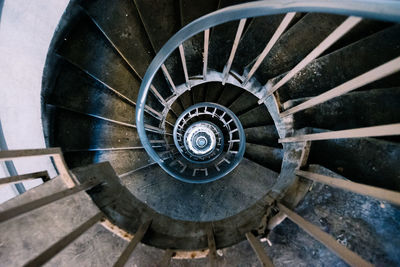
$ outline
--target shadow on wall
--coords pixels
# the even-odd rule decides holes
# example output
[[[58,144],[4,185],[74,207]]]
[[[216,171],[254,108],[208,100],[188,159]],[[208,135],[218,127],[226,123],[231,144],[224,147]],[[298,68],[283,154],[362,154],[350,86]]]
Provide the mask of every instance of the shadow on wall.
[[[1,16],[4,3],[4,0],[0,0],[0,24],[1,22]]]

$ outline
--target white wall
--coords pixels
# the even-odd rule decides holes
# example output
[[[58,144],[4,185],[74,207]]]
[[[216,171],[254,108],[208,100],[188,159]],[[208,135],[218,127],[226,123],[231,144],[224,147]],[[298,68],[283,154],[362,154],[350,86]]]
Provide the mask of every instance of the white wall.
[[[48,49],[54,32],[69,0],[5,0],[0,23],[0,117],[7,144],[9,149],[44,148],[45,144],[42,128],[40,104],[40,96],[43,70]],[[19,174],[43,170],[49,170],[50,175],[54,177],[55,171],[48,157],[34,159],[16,160],[14,164]],[[41,183],[40,180],[23,183],[27,189]],[[0,203],[5,192],[16,192],[9,188],[5,189],[0,188]],[[4,177],[5,173],[0,173],[0,177]]]

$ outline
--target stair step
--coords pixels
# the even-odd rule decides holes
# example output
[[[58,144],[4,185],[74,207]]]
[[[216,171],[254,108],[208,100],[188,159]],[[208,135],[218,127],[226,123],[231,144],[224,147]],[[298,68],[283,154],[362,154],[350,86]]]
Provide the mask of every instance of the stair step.
[[[312,127],[333,130],[342,130],[380,125],[396,123],[400,121],[400,87],[392,88],[376,89],[367,91],[353,92],[333,99],[329,101],[294,114],[294,127],[297,129],[305,127]],[[290,101],[290,105],[294,106],[308,100],[308,97]]]
[[[189,76],[202,75],[203,64],[203,60],[204,36],[203,32],[194,36],[188,40],[183,43],[184,50],[186,59]],[[181,0],[180,3],[181,23],[182,27],[202,16],[212,12],[216,10],[218,6],[218,0],[197,1],[198,0]]]
[[[241,163],[231,173],[217,181],[205,184],[195,184],[183,183],[169,176],[157,165],[152,166],[142,171],[135,172],[132,177],[128,176],[122,178],[122,182],[128,189],[131,193],[157,211],[163,214],[177,219],[195,221],[204,221],[217,220],[231,216],[250,206],[266,194],[273,184],[278,174],[268,169],[246,159],[243,159]],[[155,194],[160,197],[154,198]]]
[[[197,86],[191,89],[192,93],[194,102],[195,103],[205,102],[206,94],[206,84],[202,84]]]
[[[239,24],[238,20],[233,22],[230,22],[219,25],[213,28],[210,34],[209,48],[208,59],[208,68],[219,72],[223,72],[224,67],[228,60],[232,47],[236,33]]]
[[[16,217],[0,224],[0,228],[2,235],[2,252],[1,259],[2,265],[9,266],[21,266],[38,255],[57,241],[62,237],[74,230],[78,226],[94,215],[99,211],[88,195],[83,191],[59,200],[43,207],[32,211],[27,214]],[[2,204],[0,208],[3,211],[12,207],[27,203],[45,196],[61,191],[66,188],[61,178],[57,177],[14,198]]]
[[[186,92],[182,94],[179,98],[183,106],[184,110],[185,110],[189,107],[193,105],[192,96],[192,92],[190,91],[186,91]]]
[[[268,146],[273,147],[281,148],[281,146],[278,142],[279,136],[275,126],[273,125],[269,125],[265,126],[253,127],[245,129],[246,142],[255,144]]]
[[[173,110],[178,117],[184,110],[183,106],[182,105],[181,101],[178,97],[173,103],[171,106],[171,110],[172,108]]]
[[[179,2],[172,0],[158,0],[155,2],[151,2],[144,0],[134,0],[135,4],[154,50],[157,53],[161,48],[172,36],[175,33],[180,29],[180,23]],[[176,49],[164,63],[176,87],[177,86],[185,82],[179,51]],[[154,7],[157,7],[158,12],[154,12]]]
[[[196,76],[200,75],[203,75],[203,63],[204,41],[204,32],[200,32],[202,33],[197,34],[184,42],[182,45],[184,49],[184,52],[186,63],[189,78],[190,77]],[[202,3],[202,1],[197,1],[197,3]]]
[[[88,151],[68,152],[63,154],[70,168],[73,168],[85,166],[95,163],[106,162],[107,160],[111,164],[115,171],[119,175],[140,168],[153,162],[150,158],[147,153],[144,149],[126,149],[128,150],[106,151]]]
[[[45,98],[45,102],[54,105],[64,106],[64,107],[81,112],[93,114],[110,119],[132,124],[135,124],[135,111],[136,107],[133,101],[128,101],[120,97],[112,91],[97,81],[87,76],[87,74],[68,64],[63,64],[61,73],[55,82],[54,87],[57,90],[51,90]],[[147,113],[144,114],[146,124],[150,124],[158,127],[159,121]]]
[[[374,199],[324,185],[316,183],[294,211],[335,238],[338,242],[347,247],[375,265],[392,265],[398,257],[398,247],[392,238],[400,235],[400,229],[396,220],[400,213],[398,207]],[[342,266],[346,264],[327,248],[303,231],[299,231],[298,226],[286,219],[270,233],[269,240],[273,245],[266,248],[276,264],[281,262],[288,264],[314,266],[321,265],[321,261],[327,266]],[[321,166],[315,165],[309,165],[313,172],[335,177],[339,179],[344,178]],[[299,253],[299,247],[305,247],[315,253]],[[281,254],[283,248],[287,253]],[[380,244],[388,244],[383,246]]]
[[[50,138],[49,142],[50,146],[57,147],[61,147],[65,150],[78,150],[94,148],[128,147],[140,147],[141,145],[136,129],[102,120],[97,118],[92,117],[47,105],[45,110],[43,112],[48,115],[49,119],[52,123]],[[149,133],[149,139],[159,139],[161,135]]]
[[[219,25],[211,29],[209,48],[208,68],[215,70],[222,73],[224,67],[228,60],[232,47],[236,33],[240,21],[234,21]],[[224,8],[228,6],[244,3],[250,1],[242,0],[220,0],[219,4],[218,9]]]
[[[268,125],[273,124],[273,121],[267,109],[264,105],[260,105],[239,116],[239,118],[244,128],[248,128],[252,127]]]
[[[218,8],[219,0],[207,0],[203,1],[191,0],[180,0],[181,26],[183,27],[198,18],[214,11]]]
[[[248,111],[258,105],[257,103],[258,99],[257,97],[246,91],[245,91],[228,107],[237,115],[239,115]]]
[[[65,36],[64,41],[57,50],[57,53],[65,58],[69,61],[75,64],[112,88],[131,99],[136,99],[141,81],[103,35],[90,19],[84,14],[75,27]],[[97,63],[101,58],[102,64],[100,65]]]
[[[400,171],[398,167],[400,160],[400,145],[392,142],[371,138],[355,138],[353,139],[336,139],[312,142],[308,163],[313,164],[318,164],[324,166],[353,181],[365,184],[384,188],[397,191],[400,191],[400,182],[398,178],[400,175]],[[313,128],[313,132],[323,132],[323,130]]]
[[[152,47],[135,6],[131,0],[119,0],[117,5],[114,1],[101,0],[97,0],[95,1],[82,1],[81,4],[99,26],[118,48],[128,61],[134,68],[140,77],[143,77],[149,64],[151,63],[154,53]]]
[[[148,36],[153,46],[155,51],[158,52],[161,48],[169,39],[175,33],[180,29],[180,25],[179,2],[172,0],[157,0],[152,2],[144,0],[133,0],[139,13],[144,26],[146,30]],[[154,7],[157,7],[157,12],[154,12]]]
[[[261,165],[277,172],[280,172],[283,158],[283,149],[254,144],[250,143],[246,143],[245,157],[248,159],[253,161]]]
[[[237,73],[242,73],[244,68],[248,65],[255,59],[259,56],[275,32],[282,20],[285,15],[273,15],[269,16],[265,16],[252,19],[246,31],[243,35],[238,46],[235,58],[232,65],[232,69]]]
[[[261,84],[265,84],[269,79],[289,70],[302,60],[308,54],[345,20],[344,16],[316,13],[308,13],[281,36],[281,37],[271,50],[260,66],[255,75]]]
[[[223,90],[218,99],[218,103],[224,106],[229,107],[240,95],[244,93],[244,90],[240,88],[230,84],[226,84],[223,89]]]
[[[135,5],[132,1],[126,0],[120,1],[116,4],[111,1],[99,0],[94,2],[82,1],[81,4],[86,10],[98,27],[103,33],[116,47],[121,55],[133,69],[141,80],[155,55],[154,50],[148,38],[147,34]],[[153,84],[161,95],[166,98],[172,94],[164,78],[157,74],[153,81]]]
[[[45,266],[58,266],[62,267],[75,266],[112,266],[117,260],[128,242],[125,240],[117,236],[99,224],[96,224],[82,235],[76,240],[47,263]],[[145,258],[143,257],[139,259]]]
[[[332,53],[317,59],[313,61],[291,79],[277,91],[279,95],[281,102],[286,102],[287,100],[318,95],[337,86],[386,62],[392,59],[400,54],[400,25],[396,25],[388,28]],[[357,90],[362,90],[376,88],[386,88],[400,85],[400,76],[395,73],[385,78],[362,87]],[[271,80],[275,84],[283,75]]]
[[[346,34],[335,43],[322,54],[324,55],[329,54],[337,50],[347,46],[351,44],[367,37],[368,36],[383,30],[393,25],[393,23],[382,21],[372,20],[364,18],[361,22],[360,22]]]
[[[206,84],[206,102],[212,102],[216,103],[223,90],[223,87],[221,83],[219,82],[212,82]]]
[[[175,124],[176,120],[177,120],[177,116],[175,116],[173,112],[169,111],[167,114],[166,120],[174,124]]]

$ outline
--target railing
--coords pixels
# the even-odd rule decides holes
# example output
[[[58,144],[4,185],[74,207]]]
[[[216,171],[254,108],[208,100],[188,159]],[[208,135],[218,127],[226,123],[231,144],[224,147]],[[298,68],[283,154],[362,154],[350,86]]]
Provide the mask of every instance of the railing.
[[[200,18],[183,28],[170,39],[158,53],[147,70],[142,82],[136,108],[136,117],[137,129],[144,148],[154,161],[160,165],[164,170],[176,177],[183,178],[171,170],[151,146],[146,134],[143,122],[144,108],[149,90],[153,88],[152,82],[157,72],[162,69],[172,87],[173,97],[165,102],[170,104],[185,91],[201,83],[212,81],[218,81],[222,83],[231,83],[251,92],[259,98],[258,104],[265,104],[276,103],[275,94],[281,87],[352,29],[364,18],[395,22],[400,22],[400,3],[395,1],[382,1],[378,3],[367,1],[296,1],[257,1],[223,9]],[[254,77],[256,71],[295,16],[296,12],[318,12],[345,15],[350,16],[330,34],[302,60],[279,80],[275,81],[270,81],[256,90],[251,87],[258,83]],[[245,70],[243,75],[231,71],[231,66],[246,23],[246,19],[275,14],[286,14],[275,33],[255,62],[249,70]],[[392,74],[400,70],[400,56],[399,56],[356,77],[324,93],[287,110],[282,111],[277,107],[277,117],[273,116],[279,132],[281,120],[295,113],[325,102]],[[271,221],[281,222],[286,216],[335,253],[351,266],[372,266],[369,262],[335,241],[332,237],[307,221],[281,203],[277,202],[276,207],[280,212]],[[375,126],[363,128],[302,135],[293,135],[294,131],[280,132],[280,143],[306,142],[311,141],[341,138],[352,138],[400,135],[400,123]],[[231,21],[239,21],[236,35],[229,58],[222,73],[209,69],[208,60],[210,37],[210,31],[213,27]],[[293,174],[318,182],[385,200],[400,205],[400,193],[340,180],[296,169]],[[188,77],[185,55],[182,47],[184,42],[200,32],[204,32],[204,47],[202,60],[203,66],[198,75],[193,77]],[[173,81],[164,63],[176,48],[179,48],[185,80],[185,84],[176,86]],[[251,232],[245,235],[264,266],[273,266],[271,261],[265,253],[258,241]],[[208,234],[209,256],[211,266],[215,265],[215,241],[211,230]]]
[[[162,47],[152,62],[143,78],[136,106],[136,125],[143,146],[152,159],[171,175],[180,180],[187,180],[188,177],[172,168],[169,163],[164,161],[152,146],[147,136],[144,120],[144,115],[148,93],[156,91],[153,81],[157,72],[161,70],[171,88],[173,95],[167,99],[161,99],[160,103],[166,103],[163,115],[167,114],[173,101],[186,91],[199,84],[212,81],[218,81],[224,84],[230,83],[249,91],[259,98],[259,103],[268,105],[269,99],[274,97],[275,92],[309,64],[313,60],[323,53],[338,40],[362,21],[361,17],[394,22],[399,22],[399,4],[394,1],[385,1],[377,3],[366,1],[341,1],[337,2],[325,1],[256,1],[219,10],[196,20],[179,31]],[[313,50],[291,70],[278,81],[270,81],[266,84],[255,88],[256,80],[253,75],[296,15],[296,12],[319,12],[339,14],[350,16],[329,35]],[[267,44],[250,69],[244,70],[243,75],[230,71],[247,19],[262,16],[287,13]],[[281,111],[277,110],[280,118],[274,118],[277,126],[283,122],[279,120],[300,111],[322,103],[389,75],[400,70],[400,57],[396,58],[345,83],[288,110]],[[222,72],[210,69],[208,65],[208,58],[210,39],[210,29],[218,25],[235,20],[239,21],[236,34],[229,57]],[[204,46],[203,57],[198,59],[203,62],[203,68],[198,70],[198,75],[189,78],[187,69],[183,43],[200,32],[204,32]],[[177,48],[179,50],[185,82],[181,85],[176,85],[164,63]],[[289,136],[292,132],[280,133],[281,137],[280,142],[288,142],[298,140]],[[400,134],[399,124],[382,126],[378,127],[390,127],[390,134]],[[376,11],[379,6],[379,12]]]
[[[19,158],[27,158],[41,156],[50,156],[53,160],[59,175],[59,176],[69,188],[58,192],[52,192],[48,195],[20,205],[10,208],[0,212],[0,223],[3,223],[14,218],[41,208],[56,201],[89,189],[100,184],[101,182],[95,179],[90,179],[84,183],[80,184],[70,173],[66,165],[60,148],[51,148],[47,149],[13,150],[0,151],[0,161],[8,161]],[[70,233],[59,240],[23,266],[36,266],[43,265],[80,236],[93,225],[101,220],[104,216],[101,211],[92,217]],[[49,178],[47,171],[38,172],[32,173],[0,179],[0,183],[2,184],[18,182],[29,179],[42,179],[47,182]]]
[[[233,112],[218,104],[205,102],[193,105],[181,114],[177,120],[173,131],[174,142],[182,158],[171,162],[169,165],[174,172],[170,174],[183,181],[191,183],[203,183],[213,181],[223,177],[235,168],[240,162],[244,154],[245,146],[245,136],[243,128],[239,120]],[[190,178],[183,179],[175,175],[175,173],[185,174],[185,176]],[[194,139],[204,143],[199,146]],[[199,134],[200,136],[196,139]]]
[[[400,22],[400,4],[396,2],[390,2],[382,1],[377,4],[365,1],[355,2],[305,1],[301,2],[279,1],[259,1],[224,9],[201,18],[181,30],[162,48],[150,66],[143,80],[137,106],[137,128],[144,147],[151,157],[164,169],[170,171],[169,167],[165,165],[165,161],[153,148],[146,135],[146,126],[143,121],[143,114],[147,111],[146,100],[149,90],[153,90],[152,81],[157,71],[161,68],[166,75],[174,89],[184,88],[178,93],[190,89],[199,80],[193,81],[188,77],[186,66],[184,68],[186,84],[182,86],[175,86],[164,64],[169,55],[176,49],[181,47],[184,41],[198,33],[204,31],[205,47],[202,74],[202,82],[207,82],[210,74],[207,65],[208,60],[207,55],[210,28],[229,21],[240,20],[234,44],[225,68],[218,79],[223,83],[228,82],[248,86],[252,84],[253,75],[260,64],[289,24],[295,12],[325,12]],[[230,68],[235,56],[235,52],[247,18],[283,13],[287,13],[270,42],[269,42],[248,74],[242,77],[230,74]],[[94,179],[80,185],[69,172],[66,166],[60,149],[40,149],[34,150],[0,151],[0,160],[11,160],[15,158],[38,156],[51,156],[61,177],[70,188],[2,212],[0,214],[0,222],[3,222],[39,208],[70,195],[87,190],[102,182]],[[332,98],[348,92],[399,70],[399,58],[396,58],[344,84],[293,108],[281,113],[281,117],[288,116],[296,112],[324,102]],[[295,223],[334,252],[351,266],[372,266],[356,254],[340,244],[330,236],[302,218],[282,203],[277,202],[276,206],[279,210],[277,222],[286,216]],[[400,193],[388,190],[358,184],[298,169],[294,174],[314,181],[385,200],[400,206]],[[400,124],[386,125],[366,128],[296,136],[284,136],[279,142],[299,142],[343,138],[368,137],[373,136],[396,135],[400,134]],[[265,86],[264,95],[259,95],[260,102],[265,103],[283,84],[289,80],[299,71],[359,22],[359,18],[351,17],[329,36],[302,61],[274,85],[270,83]],[[72,242],[92,226],[104,218],[102,213],[98,212],[70,233],[63,237],[33,259],[25,266],[37,266],[45,263]],[[151,220],[141,225],[114,266],[124,266],[135,248],[151,225]],[[272,262],[266,254],[259,241],[252,232],[247,232],[246,238],[254,249],[259,259],[264,266],[272,266]],[[211,265],[215,266],[217,261],[216,250],[217,246],[211,223],[206,233],[209,250],[209,258]],[[46,172],[21,175],[4,180],[2,183],[20,181],[27,178],[46,178]],[[159,263],[167,265],[174,252],[169,249]],[[185,56],[180,48],[183,66],[185,66]],[[375,10],[379,4],[379,15]]]
[[[69,187],[73,187],[78,183],[75,179],[69,172],[60,148],[49,148],[47,149],[41,149],[19,150],[8,150],[0,151],[0,161],[9,161],[14,159],[23,158],[35,157],[42,156],[48,156],[52,158],[57,171],[67,185]],[[26,180],[36,179],[41,178],[44,182],[49,180],[49,176],[47,171],[41,171],[37,172],[14,176],[9,177],[0,179],[0,184],[14,183]]]

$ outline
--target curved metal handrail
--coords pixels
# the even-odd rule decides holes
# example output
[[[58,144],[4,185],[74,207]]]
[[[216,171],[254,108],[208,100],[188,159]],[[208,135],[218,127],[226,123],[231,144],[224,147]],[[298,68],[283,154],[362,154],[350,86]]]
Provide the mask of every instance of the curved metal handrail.
[[[224,112],[233,122],[236,127],[240,142],[235,155],[234,154],[234,159],[230,160],[229,167],[222,171],[218,174],[214,176],[204,179],[199,180],[195,179],[188,179],[173,173],[168,169],[166,171],[175,178],[184,182],[193,183],[205,183],[217,180],[223,177],[229,173],[236,168],[239,164],[244,155],[245,147],[245,133],[240,121],[234,113],[230,110],[216,103],[202,102],[194,105],[189,108],[182,113],[177,120],[177,123],[185,117],[190,111],[195,109],[204,107],[212,109],[214,108]],[[226,126],[228,133],[231,141],[232,137],[229,122],[225,121],[224,116],[215,115],[217,117],[219,117]],[[174,143],[177,145],[178,141],[176,137],[177,130],[177,126],[174,129]],[[227,154],[232,153],[232,142],[228,147],[226,152]],[[189,162],[197,163],[187,158],[182,154]],[[220,153],[214,158],[217,158],[222,154]],[[203,163],[208,163],[211,161],[203,161]],[[213,115],[212,113],[205,113],[209,115]],[[178,150],[182,153],[182,150],[178,148]]]
[[[203,31],[220,24],[240,19],[293,12],[315,12],[330,13],[351,16],[358,16],[366,18],[395,22],[400,22],[400,2],[396,1],[381,1],[377,2],[364,0],[360,1],[319,1],[308,0],[304,1],[276,0],[274,1],[259,1],[228,7],[206,15],[194,21],[183,28],[172,37],[168,41],[159,51],[148,68],[142,82],[138,96],[136,110],[136,123],[139,136],[143,146],[151,158],[156,162],[166,171],[171,174],[168,169],[163,160],[152,147],[146,134],[144,123],[144,114],[146,99],[155,75],[172,52],[176,49],[186,40]]]

